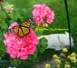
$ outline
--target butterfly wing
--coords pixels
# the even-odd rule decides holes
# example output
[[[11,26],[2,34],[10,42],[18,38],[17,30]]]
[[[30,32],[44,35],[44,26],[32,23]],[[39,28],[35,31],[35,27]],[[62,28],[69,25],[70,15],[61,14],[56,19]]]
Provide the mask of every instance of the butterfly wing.
[[[17,26],[12,29],[14,33],[15,33],[19,36],[24,36],[24,32],[23,34],[21,27]]]
[[[26,22],[22,23],[21,28],[24,35],[28,34],[30,31],[30,25],[29,21],[24,21]]]
[[[18,35],[20,36],[24,36],[24,34],[21,26],[18,31]]]
[[[17,35],[21,37],[28,34],[30,31],[30,29],[23,26],[19,27],[15,27],[13,30],[13,32],[17,34]]]
[[[30,31],[30,23],[27,21],[26,21],[20,25],[13,28],[13,32],[15,33],[19,36],[23,36],[29,33]]]
[[[27,35],[29,33],[30,29],[26,27],[24,27],[22,26],[21,28],[24,35]]]
[[[12,29],[14,33],[18,34],[19,26],[17,26]]]
[[[22,26],[28,27],[29,29],[30,25],[29,21],[24,21],[26,22],[22,23]]]

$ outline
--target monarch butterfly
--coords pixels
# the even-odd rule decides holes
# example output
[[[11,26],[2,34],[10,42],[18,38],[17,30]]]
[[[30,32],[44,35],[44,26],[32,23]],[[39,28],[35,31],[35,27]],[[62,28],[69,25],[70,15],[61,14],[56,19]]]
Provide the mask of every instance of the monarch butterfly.
[[[13,32],[17,34],[17,35],[21,37],[28,34],[30,31],[30,22],[26,20],[24,23],[20,24],[19,25],[14,27],[12,30]]]

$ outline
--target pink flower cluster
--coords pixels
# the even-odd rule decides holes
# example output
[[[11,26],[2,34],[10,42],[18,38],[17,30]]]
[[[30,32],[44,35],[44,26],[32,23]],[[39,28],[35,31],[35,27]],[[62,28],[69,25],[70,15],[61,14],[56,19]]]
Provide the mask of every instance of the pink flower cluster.
[[[31,29],[30,28],[30,33],[27,35],[23,37],[20,37],[15,34],[16,33],[9,32],[5,33],[4,36],[5,39],[4,42],[6,49],[7,53],[11,56],[10,57],[15,59],[16,58],[22,59],[23,60],[28,59],[29,55],[34,54],[35,53],[38,42],[37,36],[36,36],[35,32]]]
[[[50,9],[47,5],[43,4],[37,4],[35,5],[34,5],[32,13],[33,17],[33,21],[34,20],[36,24],[40,24],[45,22],[45,21],[49,24],[51,24],[53,22],[55,14],[54,15],[54,11]]]

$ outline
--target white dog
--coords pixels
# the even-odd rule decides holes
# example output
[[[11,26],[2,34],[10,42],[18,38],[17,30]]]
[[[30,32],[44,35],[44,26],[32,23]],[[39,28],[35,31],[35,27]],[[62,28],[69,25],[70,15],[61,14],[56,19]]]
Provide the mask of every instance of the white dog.
[[[70,47],[70,45],[69,34],[70,33],[66,32],[63,34],[53,34],[47,35],[43,35],[37,38],[39,38],[40,39],[44,37],[45,38],[48,40],[48,47],[46,48],[52,48],[56,50],[59,50],[63,48],[64,47]],[[73,38],[71,36],[71,44],[73,47]]]

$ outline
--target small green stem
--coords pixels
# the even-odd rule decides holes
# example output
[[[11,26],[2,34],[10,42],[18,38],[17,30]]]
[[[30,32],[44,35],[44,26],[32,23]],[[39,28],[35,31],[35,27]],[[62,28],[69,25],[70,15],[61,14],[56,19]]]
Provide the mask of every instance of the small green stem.
[[[54,29],[50,28],[52,29],[42,28],[36,28],[36,31],[41,30],[39,31],[43,30],[52,31],[68,31],[68,29],[62,29],[56,28]]]

